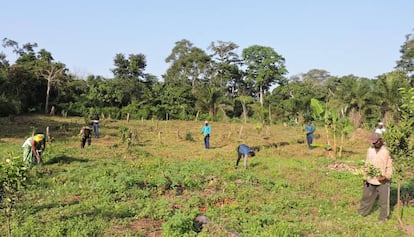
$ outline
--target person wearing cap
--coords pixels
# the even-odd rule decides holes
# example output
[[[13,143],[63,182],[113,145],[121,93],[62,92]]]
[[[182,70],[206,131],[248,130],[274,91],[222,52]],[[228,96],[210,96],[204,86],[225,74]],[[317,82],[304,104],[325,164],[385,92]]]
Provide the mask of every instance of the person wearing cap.
[[[209,149],[210,147],[210,140],[211,130],[211,126],[210,126],[208,121],[205,121],[205,122],[201,130],[201,133],[204,137],[204,144],[206,149]]]
[[[244,157],[244,167],[246,170],[247,166],[248,157],[253,157],[255,156],[255,152],[247,145],[246,144],[242,144],[237,147],[237,151],[238,155],[235,167],[236,170],[238,167],[238,165],[242,157]]]
[[[22,144],[23,150],[23,161],[28,164],[32,164],[33,165],[42,163],[42,158],[41,153],[45,150],[46,146],[46,139],[44,134],[36,134],[26,139],[23,145]]]
[[[370,137],[369,142],[371,146],[368,148],[366,157],[365,166],[366,167],[365,174],[366,179],[364,181],[362,197],[358,213],[365,217],[369,214],[373,207],[377,198],[380,209],[379,217],[378,219],[380,223],[384,222],[388,219],[390,212],[390,186],[393,169],[392,159],[389,151],[384,143],[380,133],[373,133]]]
[[[375,128],[375,133],[381,134],[386,131],[386,127],[385,129],[384,124],[383,122],[379,122],[377,125],[376,130]]]

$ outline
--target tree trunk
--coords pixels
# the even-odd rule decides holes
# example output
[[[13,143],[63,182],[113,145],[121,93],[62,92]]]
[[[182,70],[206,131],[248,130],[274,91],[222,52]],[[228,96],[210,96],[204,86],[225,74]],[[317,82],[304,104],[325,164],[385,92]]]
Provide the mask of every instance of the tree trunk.
[[[343,133],[341,133],[341,139],[338,155],[340,157],[342,157],[343,146],[344,144],[345,134]]]
[[[401,217],[402,215],[402,209],[401,196],[400,191],[401,193],[401,181],[398,180],[397,183],[397,218],[401,227],[405,226],[404,225],[404,224]]]
[[[48,80],[47,85],[46,97],[45,106],[45,114],[49,113],[48,112],[49,100],[50,91],[51,83],[51,79],[49,76],[47,79],[47,82]]]
[[[246,104],[242,102],[241,101],[242,106],[244,121],[244,123],[247,123],[247,111]]]
[[[272,124],[271,110],[270,103],[268,109],[269,117],[268,115],[269,123]]]
[[[261,106],[263,107],[264,101],[264,96],[263,87],[264,86],[260,85],[259,99],[260,99]]]

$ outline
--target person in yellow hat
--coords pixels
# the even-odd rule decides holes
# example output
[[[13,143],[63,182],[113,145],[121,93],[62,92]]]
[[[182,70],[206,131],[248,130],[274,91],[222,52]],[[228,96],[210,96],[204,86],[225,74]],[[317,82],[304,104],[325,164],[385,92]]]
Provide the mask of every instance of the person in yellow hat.
[[[23,145],[22,144],[23,150],[23,161],[27,163],[28,164],[41,164],[42,162],[42,158],[41,153],[45,150],[46,146],[46,139],[44,134],[35,134],[32,136],[26,139]]]

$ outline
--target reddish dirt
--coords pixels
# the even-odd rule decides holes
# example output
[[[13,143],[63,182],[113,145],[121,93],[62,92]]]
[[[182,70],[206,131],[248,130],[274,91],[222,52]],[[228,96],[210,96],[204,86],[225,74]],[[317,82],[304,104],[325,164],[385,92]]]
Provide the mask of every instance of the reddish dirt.
[[[142,219],[129,223],[127,227],[133,231],[137,233],[145,233],[145,237],[158,237],[162,236],[162,233],[161,228],[162,222],[161,221],[146,219]]]
[[[403,229],[405,232],[406,233],[410,236],[414,236],[414,225],[405,225],[403,228]]]
[[[335,162],[335,163],[328,166],[329,170],[330,169],[341,171],[350,171],[352,172],[357,170],[361,168],[357,166],[353,166],[337,162]]]

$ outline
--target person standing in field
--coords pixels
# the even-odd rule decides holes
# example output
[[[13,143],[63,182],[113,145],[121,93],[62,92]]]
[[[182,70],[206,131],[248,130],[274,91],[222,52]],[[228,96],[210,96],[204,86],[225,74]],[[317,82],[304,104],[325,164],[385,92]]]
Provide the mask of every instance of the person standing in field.
[[[247,145],[246,144],[242,144],[237,147],[237,151],[238,155],[235,167],[236,170],[238,167],[238,165],[242,157],[244,157],[244,167],[246,170],[247,166],[248,157],[253,157],[255,156],[255,152]]]
[[[23,150],[23,161],[27,164],[35,165],[37,164],[41,164],[42,162],[42,152],[45,150],[46,146],[46,138],[44,134],[38,133],[26,139],[23,145],[22,144]]]
[[[386,127],[385,129],[384,124],[383,122],[379,122],[377,125],[376,130],[375,128],[375,133],[381,134],[386,131]]]
[[[88,126],[83,126],[80,131],[81,139],[81,148],[84,148],[87,141],[88,146],[92,145],[91,144],[91,138],[92,134],[91,136],[92,129]]]
[[[92,124],[95,138],[99,138],[99,117],[97,114],[93,116],[92,119]]]
[[[201,133],[204,137],[204,144],[206,149],[210,149],[210,140],[211,130],[211,126],[210,126],[208,121],[205,121],[205,122],[201,130]]]
[[[305,126],[306,138],[307,144],[309,149],[313,149],[312,143],[313,143],[314,134],[315,128],[312,123],[311,121],[308,121],[307,125]]]
[[[390,153],[382,140],[381,135],[377,133],[373,133],[369,140],[371,146],[368,148],[365,162],[366,170],[365,169],[366,177],[364,181],[362,197],[358,213],[365,217],[369,214],[373,207],[377,198],[380,209],[378,220],[381,223],[385,222],[388,218],[390,213],[390,186],[393,169],[393,165]]]

